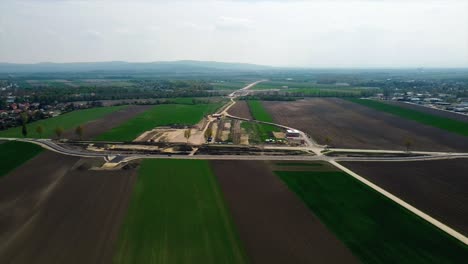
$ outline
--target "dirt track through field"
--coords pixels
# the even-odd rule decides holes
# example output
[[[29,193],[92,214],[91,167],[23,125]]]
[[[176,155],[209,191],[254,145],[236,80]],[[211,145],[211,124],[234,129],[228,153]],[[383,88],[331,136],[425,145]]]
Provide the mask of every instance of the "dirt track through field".
[[[411,150],[440,151],[468,151],[468,137],[466,137],[399,117],[340,99],[333,99],[313,98],[315,99],[300,100],[292,102],[263,102],[264,106],[272,115],[275,122],[302,130],[310,135],[321,144],[325,144],[325,138],[330,137],[332,141],[332,147],[373,149],[384,149],[405,150],[404,142],[409,138],[412,143]]]
[[[71,169],[83,162],[90,162],[73,157],[64,156],[45,151],[5,177],[0,182],[0,263],[111,263],[114,252],[114,248],[120,226],[125,213],[136,176],[135,170],[119,171],[92,171],[80,168]]]
[[[287,187],[270,169],[267,163],[251,161],[213,161],[212,166],[219,180],[222,191],[233,216],[234,222],[237,226],[240,237],[244,244],[248,255],[253,263],[359,263],[350,251],[332,234],[326,228],[295,194],[290,191]]]
[[[125,108],[107,115],[100,119],[89,122],[84,125],[84,131],[83,140],[93,139],[103,133],[108,131],[117,126],[126,122],[139,114],[144,112],[150,109],[155,106],[149,105],[131,105]],[[64,138],[74,139],[78,139],[78,137],[75,133],[75,128],[72,129],[64,133]]]
[[[235,116],[249,119],[253,119],[248,105],[246,101],[236,101],[236,104],[230,108],[228,112],[232,115]]]
[[[453,228],[466,236],[468,235],[468,159],[454,159],[450,160],[403,162],[340,162],[341,164],[377,185],[393,194],[445,224]]]

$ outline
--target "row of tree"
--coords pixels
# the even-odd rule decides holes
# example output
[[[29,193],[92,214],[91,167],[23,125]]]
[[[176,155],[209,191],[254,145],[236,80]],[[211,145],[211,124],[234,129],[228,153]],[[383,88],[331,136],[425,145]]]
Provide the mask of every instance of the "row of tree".
[[[78,139],[82,140],[84,133],[84,127],[80,125],[75,128],[75,134],[80,138]],[[54,132],[56,136],[58,139],[62,138],[64,132],[64,128],[62,127],[56,127],[54,130]],[[45,129],[43,125],[38,125],[35,130],[39,137],[42,137],[42,133],[43,134]],[[26,138],[28,134],[28,128],[26,124],[26,123],[23,122],[22,127],[22,136]]]

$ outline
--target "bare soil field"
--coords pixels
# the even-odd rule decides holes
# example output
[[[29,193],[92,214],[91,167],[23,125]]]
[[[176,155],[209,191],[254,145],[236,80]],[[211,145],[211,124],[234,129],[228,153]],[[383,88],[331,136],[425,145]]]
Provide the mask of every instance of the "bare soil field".
[[[235,105],[230,108],[228,112],[232,115],[235,116],[249,119],[253,119],[248,105],[246,101],[237,101]]]
[[[226,201],[230,210],[247,253],[252,263],[358,263],[357,259],[351,253],[318,219],[305,205],[271,170],[270,164],[266,162],[246,161],[212,161],[212,168],[217,176]]]
[[[103,118],[89,122],[84,125],[84,130],[83,139],[85,140],[92,139],[105,132],[129,120],[137,115],[146,111],[152,108],[152,105],[131,105],[123,109],[112,113],[107,115]],[[75,129],[73,129],[64,133],[64,138],[74,139],[78,139],[78,137],[75,133]]]
[[[402,162],[340,162],[345,166],[374,183],[383,188],[419,209],[451,227],[463,234],[468,236],[468,159],[454,159],[450,160],[426,161]]]
[[[378,101],[380,102],[401,107],[408,109],[414,110],[425,113],[430,114],[437,116],[453,119],[458,121],[467,122],[468,122],[468,115],[464,115],[440,110],[427,107],[419,105],[395,101]]]
[[[136,176],[136,171],[132,169],[119,171],[93,171],[87,169],[90,162],[101,162],[94,160],[82,160],[78,158],[59,155],[51,152],[44,152],[34,158],[2,179],[0,185],[0,263],[111,263],[118,233],[124,216]]]
[[[405,150],[404,142],[409,138],[412,143],[411,150],[442,151],[468,151],[468,137],[466,137],[433,127],[424,125],[414,121],[405,119],[386,113],[377,111],[345,100],[332,98],[315,98],[290,102],[262,102],[268,111],[272,114],[275,122],[302,130],[307,133],[315,140],[324,145],[326,136],[332,139],[332,147],[352,148]]]

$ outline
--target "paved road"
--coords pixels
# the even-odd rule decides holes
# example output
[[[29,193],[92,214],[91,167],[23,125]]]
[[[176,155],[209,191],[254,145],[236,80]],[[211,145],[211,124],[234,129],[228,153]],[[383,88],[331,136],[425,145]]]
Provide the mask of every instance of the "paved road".
[[[446,233],[467,245],[468,245],[468,238],[442,223],[407,203],[401,199],[374,184],[340,164],[338,161],[407,161],[464,158],[468,158],[468,153],[425,152],[415,152],[413,153],[426,155],[425,156],[407,157],[331,157],[322,154],[326,147],[316,144],[305,132],[299,131],[306,143],[306,147],[281,147],[267,146],[264,148],[289,149],[311,151],[316,155],[294,155],[276,156],[260,155],[256,156],[250,155],[176,155],[169,157],[166,155],[157,155],[151,154],[147,155],[135,154],[117,154],[92,152],[84,150],[69,149],[64,147],[49,139],[29,139],[3,138],[3,140],[15,140],[33,143],[55,152],[66,155],[82,157],[95,157],[103,158],[108,162],[115,163],[126,162],[138,159],[160,159],[164,158],[179,159],[225,160],[281,160],[304,161],[325,161],[330,163],[353,177],[368,186],[424,219]],[[228,111],[236,102],[234,99],[255,85],[266,80],[261,80],[248,85],[241,89],[230,94],[231,100],[227,106],[220,110],[220,114],[235,119],[272,125],[286,129],[295,129],[283,125],[255,120],[250,120],[243,118],[230,115]],[[379,150],[347,149],[330,149],[337,152],[374,153],[398,154],[405,153],[401,151]]]

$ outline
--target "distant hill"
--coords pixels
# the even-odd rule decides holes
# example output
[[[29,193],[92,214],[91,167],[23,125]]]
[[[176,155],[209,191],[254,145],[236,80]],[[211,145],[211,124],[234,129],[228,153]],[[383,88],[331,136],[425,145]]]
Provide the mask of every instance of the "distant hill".
[[[240,63],[233,63],[205,61],[195,61],[186,60],[182,61],[153,62],[143,63],[134,63],[117,61],[111,62],[94,62],[72,63],[48,63],[26,64],[0,63],[0,73],[30,73],[63,72],[83,72],[104,71],[108,72],[115,71],[137,71],[160,72],[195,72],[218,71],[255,71],[272,69],[272,67],[252,64]]]

